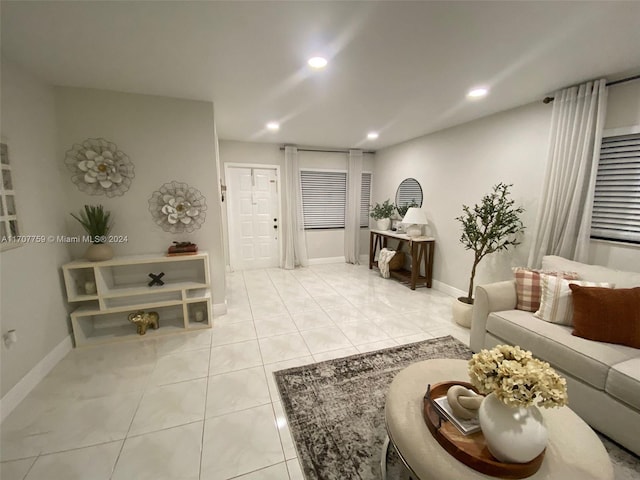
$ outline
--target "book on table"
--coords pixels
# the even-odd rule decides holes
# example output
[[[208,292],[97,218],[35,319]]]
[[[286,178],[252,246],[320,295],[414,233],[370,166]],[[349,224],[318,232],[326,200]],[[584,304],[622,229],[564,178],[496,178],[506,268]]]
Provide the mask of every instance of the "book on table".
[[[450,421],[459,431],[465,435],[469,435],[476,432],[480,431],[481,427],[478,418],[476,417],[472,419],[461,419],[455,416],[449,404],[446,395],[435,399],[433,402],[436,407],[444,417]]]

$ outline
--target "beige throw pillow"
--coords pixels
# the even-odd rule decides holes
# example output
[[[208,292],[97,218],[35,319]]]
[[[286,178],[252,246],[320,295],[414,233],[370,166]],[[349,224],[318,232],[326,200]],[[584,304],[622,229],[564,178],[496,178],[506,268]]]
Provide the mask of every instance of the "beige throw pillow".
[[[549,322],[563,325],[572,326],[573,307],[572,302],[571,291],[568,284],[575,284],[581,286],[611,288],[615,286],[610,283],[594,282],[574,280],[568,280],[560,277],[542,274],[541,277],[541,298],[539,310],[534,313],[536,317]]]
[[[544,271],[522,267],[516,267],[512,269],[514,273],[516,283],[517,301],[516,309],[526,311],[535,312],[540,309],[541,289],[541,274],[553,275],[568,279],[579,279],[577,273],[573,272],[560,272]]]

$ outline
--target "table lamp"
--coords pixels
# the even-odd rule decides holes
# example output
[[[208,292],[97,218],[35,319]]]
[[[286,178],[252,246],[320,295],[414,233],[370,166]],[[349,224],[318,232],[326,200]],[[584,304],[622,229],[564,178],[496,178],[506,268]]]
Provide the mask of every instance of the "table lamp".
[[[414,207],[409,208],[402,221],[403,224],[410,224],[405,230],[406,234],[410,237],[418,237],[422,235],[422,225],[427,225],[428,221],[424,212],[420,208]]]

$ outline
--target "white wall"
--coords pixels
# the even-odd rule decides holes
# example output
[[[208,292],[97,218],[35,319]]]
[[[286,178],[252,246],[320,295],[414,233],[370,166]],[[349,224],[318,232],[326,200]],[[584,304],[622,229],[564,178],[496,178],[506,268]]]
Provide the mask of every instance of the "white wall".
[[[61,158],[56,153],[56,131],[53,90],[3,57],[1,85],[2,108],[1,112],[2,140],[8,144],[17,198],[17,209],[22,235],[54,235],[59,233],[68,213],[65,193],[61,179]],[[70,260],[64,244],[46,243],[42,244],[29,244],[0,253],[0,318],[2,334],[11,329],[16,329],[19,341],[9,350],[0,342],[1,383],[0,392],[2,397],[70,333],[60,266]]]
[[[65,217],[66,221],[59,226],[61,233],[82,234],[81,227],[68,213],[80,210],[84,204],[102,204],[111,211],[114,222],[113,235],[127,235],[129,242],[113,245],[116,255],[147,253],[164,254],[173,240],[193,241],[202,250],[210,253],[213,304],[223,304],[225,297],[225,273],[222,243],[220,203],[216,154],[213,103],[79,88],[55,88],[58,128],[58,153],[55,160],[62,163],[66,152],[75,143],[80,143],[88,138],[104,138],[114,143],[129,156],[135,167],[135,177],[128,192],[118,197],[90,196],[79,191],[71,181],[69,173],[65,175],[63,186],[69,193],[69,201]],[[172,180],[184,182],[201,191],[207,202],[206,222],[191,234],[172,234],[164,231],[153,222],[147,203],[153,192]],[[72,246],[73,258],[81,257],[84,247]]]
[[[280,166],[282,171],[284,159],[284,153],[277,144],[265,144],[234,141],[220,140],[219,144],[220,152],[220,159],[222,163],[268,164]],[[306,231],[308,254],[310,259],[318,259],[344,257],[344,229]],[[346,171],[348,154],[316,152],[299,152],[300,166],[308,168],[322,168]],[[361,256],[368,253],[368,230],[361,228],[360,249]],[[373,171],[373,156],[365,153],[363,165],[364,171]],[[225,234],[225,251],[228,252],[228,236]],[[226,230],[226,210],[224,216]]]
[[[375,158],[374,201],[380,202],[388,198],[394,200],[397,187],[404,178],[413,177],[421,183],[424,195],[423,207],[430,222],[429,229],[436,240],[434,267],[434,279],[466,293],[473,258],[471,252],[464,249],[459,241],[461,229],[455,218],[462,214],[462,204],[474,205],[499,182],[512,183],[513,198],[526,209],[523,220],[528,229],[523,244],[506,254],[496,254],[486,258],[480,265],[476,278],[476,284],[499,278],[509,278],[511,266],[525,264],[544,174],[548,132],[551,109],[540,103],[515,109],[409,141],[377,152]]]
[[[523,219],[526,229],[523,244],[512,250],[486,257],[480,265],[475,282],[479,284],[511,277],[510,267],[526,264],[545,172],[551,113],[551,106],[538,102],[418,138],[377,152],[375,157],[373,201],[380,202],[387,198],[394,199],[397,186],[405,177],[414,177],[421,183],[424,193],[424,208],[431,223],[431,232],[436,238],[436,251],[434,267],[434,279],[466,293],[472,260],[471,252],[465,250],[459,242],[461,225],[454,219],[461,214],[462,204],[473,205],[498,182],[513,183],[513,198],[526,209]],[[640,124],[640,82],[636,81],[611,87],[609,93],[606,128],[620,128]],[[640,266],[640,247],[612,242],[591,241],[590,262],[624,270],[638,270]]]

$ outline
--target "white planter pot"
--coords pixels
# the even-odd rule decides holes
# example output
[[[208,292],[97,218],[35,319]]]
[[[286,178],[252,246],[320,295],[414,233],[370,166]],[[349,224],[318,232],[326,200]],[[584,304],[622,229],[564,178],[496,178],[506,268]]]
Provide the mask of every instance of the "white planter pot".
[[[537,457],[546,447],[548,436],[547,430],[544,424],[542,415],[537,407],[533,406],[527,408],[507,406],[492,393],[483,400],[479,410],[479,421],[489,450],[494,457],[500,461],[510,463],[526,463]]]
[[[452,306],[452,313],[454,321],[458,324],[466,328],[470,328],[471,326],[473,306],[472,304],[468,304],[463,302],[458,299],[454,299]]]
[[[114,254],[113,250],[110,245],[106,244],[94,244],[92,243],[87,249],[84,254],[84,258],[90,261],[101,261],[108,260],[113,258]]]
[[[392,221],[388,218],[383,218],[385,219],[376,220],[377,229],[380,230],[385,231],[389,230],[391,222]]]

